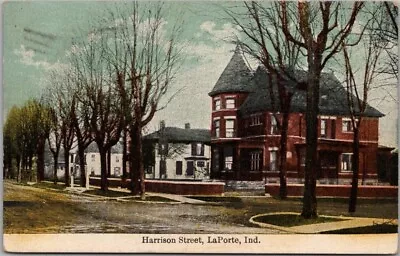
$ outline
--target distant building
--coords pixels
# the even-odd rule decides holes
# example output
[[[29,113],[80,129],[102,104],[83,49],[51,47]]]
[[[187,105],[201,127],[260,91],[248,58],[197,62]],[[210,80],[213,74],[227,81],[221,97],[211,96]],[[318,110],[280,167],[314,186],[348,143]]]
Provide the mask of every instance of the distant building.
[[[146,174],[146,179],[162,179],[185,180],[200,180],[209,179],[210,169],[210,131],[205,129],[191,129],[190,124],[186,124],[184,129],[175,127],[165,127],[165,123],[162,121],[159,130],[144,137],[144,143],[146,146],[145,152]]]
[[[274,113],[280,118],[279,109],[279,99],[276,84],[272,84],[274,104],[272,104],[269,82],[266,70],[260,67],[254,72],[247,66],[238,47],[233,56],[209,95],[212,99],[211,141],[212,155],[211,178],[229,180],[265,180],[269,182],[279,182],[278,161],[279,157],[280,135]],[[333,74],[323,73],[321,78],[319,115],[318,120],[318,162],[314,163],[318,167],[317,177],[320,182],[337,184],[342,183],[349,184],[352,176],[352,146],[353,134],[347,101],[347,93],[345,89]],[[293,93],[287,141],[287,177],[294,182],[302,182],[304,175],[306,144],[305,140],[306,132],[305,112],[306,108],[306,91],[293,83],[285,82],[285,86]],[[361,123],[360,138],[360,179],[364,173],[368,181],[377,182],[377,169],[378,135],[379,119],[383,114],[374,108],[368,105]],[[306,72],[296,70],[292,73],[300,80],[305,79]]]
[[[44,162],[44,178],[48,180],[53,180],[54,178],[54,159],[53,155],[50,150],[48,145],[47,143],[45,147]],[[60,151],[58,155],[57,174],[57,179],[60,181],[64,181],[65,175],[65,168],[64,149],[60,147]],[[74,167],[74,155],[75,154],[71,153],[69,154],[69,158],[70,164],[69,162],[70,173],[73,171]]]
[[[100,154],[96,143],[93,142],[86,148],[85,153],[86,169],[89,173],[90,176],[101,176],[101,169]],[[118,143],[112,147],[110,153],[110,170],[109,177],[122,177],[122,159],[123,155],[122,150],[122,144]],[[76,159],[76,167],[79,172],[79,161],[80,160]]]

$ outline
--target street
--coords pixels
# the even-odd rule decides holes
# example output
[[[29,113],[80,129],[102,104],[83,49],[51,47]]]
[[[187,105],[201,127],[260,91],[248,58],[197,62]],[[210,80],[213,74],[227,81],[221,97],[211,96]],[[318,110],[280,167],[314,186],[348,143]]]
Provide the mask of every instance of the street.
[[[91,197],[54,191],[19,185],[6,181],[4,181],[4,233],[132,233],[236,233],[240,234],[247,233],[277,233],[278,231],[254,227],[247,221],[250,217],[243,208],[236,209],[231,207],[203,205],[133,202],[121,202],[113,200],[97,200]]]

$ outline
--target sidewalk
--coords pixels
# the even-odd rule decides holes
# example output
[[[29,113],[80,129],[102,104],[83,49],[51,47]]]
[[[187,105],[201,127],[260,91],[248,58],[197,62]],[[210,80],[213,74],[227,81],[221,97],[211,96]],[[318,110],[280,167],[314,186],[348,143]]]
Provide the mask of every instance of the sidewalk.
[[[174,194],[158,193],[150,192],[146,192],[146,196],[154,196],[161,197],[176,201],[181,203],[196,204],[211,204],[211,202],[202,201],[202,200],[193,199],[180,195]],[[109,190],[129,193],[130,191],[129,189],[123,188],[109,188]],[[116,197],[112,199],[114,199],[118,200],[119,199],[123,199],[127,197]],[[94,188],[100,188],[97,186],[92,186],[92,185],[89,187]],[[135,197],[133,196],[127,196],[130,197]]]
[[[259,215],[251,217],[250,222],[261,227],[275,229],[289,233],[302,234],[316,234],[329,231],[339,230],[353,228],[370,226],[378,224],[388,223],[393,224],[398,224],[398,219],[390,220],[392,219],[373,218],[351,217],[328,216],[324,215],[319,215],[322,217],[335,218],[344,219],[341,221],[337,221],[321,223],[305,225],[289,227],[279,226],[255,221],[252,219]],[[291,214],[297,214],[292,212],[284,212]]]
[[[398,224],[397,220],[391,221],[387,219],[375,218],[364,218],[352,217],[350,220],[322,223],[292,227],[293,232],[298,233],[307,234],[320,233],[328,231],[339,230],[351,228],[363,227],[375,225],[389,222],[393,224]]]

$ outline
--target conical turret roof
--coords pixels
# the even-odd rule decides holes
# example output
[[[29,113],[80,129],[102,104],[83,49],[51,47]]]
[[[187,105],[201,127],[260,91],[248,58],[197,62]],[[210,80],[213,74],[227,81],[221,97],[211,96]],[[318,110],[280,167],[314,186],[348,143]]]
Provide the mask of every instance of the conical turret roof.
[[[209,94],[211,96],[222,93],[245,92],[249,92],[252,84],[252,74],[250,70],[243,59],[242,52],[239,46],[237,46],[233,55],[230,61],[222,73],[217,82],[212,90]]]

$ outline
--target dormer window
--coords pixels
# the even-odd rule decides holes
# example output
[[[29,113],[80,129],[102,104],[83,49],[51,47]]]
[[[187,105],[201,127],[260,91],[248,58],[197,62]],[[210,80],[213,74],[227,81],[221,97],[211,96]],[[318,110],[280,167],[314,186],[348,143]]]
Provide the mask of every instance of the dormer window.
[[[218,98],[214,100],[214,110],[220,110],[221,108],[221,100]]]
[[[226,109],[234,109],[235,107],[235,99],[233,98],[227,98],[226,101]]]

